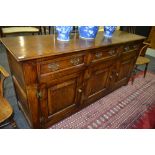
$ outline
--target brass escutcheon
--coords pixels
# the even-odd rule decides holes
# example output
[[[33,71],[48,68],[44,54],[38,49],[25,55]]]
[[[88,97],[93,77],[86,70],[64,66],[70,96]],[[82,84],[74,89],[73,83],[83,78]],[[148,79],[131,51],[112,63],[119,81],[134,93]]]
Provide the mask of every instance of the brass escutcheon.
[[[50,64],[49,63],[48,68],[53,71],[54,71],[58,70],[60,66],[58,65],[60,64],[54,63]]]

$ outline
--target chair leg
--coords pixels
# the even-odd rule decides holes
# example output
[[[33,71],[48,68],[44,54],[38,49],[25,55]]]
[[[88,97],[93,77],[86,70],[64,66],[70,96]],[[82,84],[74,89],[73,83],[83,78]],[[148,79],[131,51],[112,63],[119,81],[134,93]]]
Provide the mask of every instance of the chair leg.
[[[144,78],[145,78],[148,66],[148,62],[145,67],[144,74]]]
[[[45,36],[46,34],[46,26],[43,26],[44,32]]]
[[[49,34],[51,34],[51,26],[49,26]]]
[[[39,30],[38,35],[42,35],[42,26],[39,26]]]

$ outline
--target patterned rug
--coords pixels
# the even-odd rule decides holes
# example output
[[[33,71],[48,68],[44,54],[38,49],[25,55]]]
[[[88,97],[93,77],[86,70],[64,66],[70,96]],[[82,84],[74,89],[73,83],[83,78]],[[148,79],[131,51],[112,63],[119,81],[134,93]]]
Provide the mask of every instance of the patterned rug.
[[[127,86],[124,86],[120,88],[108,95],[104,97],[92,104],[67,118],[56,124],[51,127],[53,129],[108,129],[115,129],[136,128],[136,124],[140,123],[144,117],[145,118],[147,113],[148,113],[153,109],[155,109],[155,74],[149,73],[148,72],[146,76],[144,79],[142,73],[141,73],[139,74],[138,74],[135,80],[133,86],[130,81]],[[155,118],[155,113],[153,113],[153,118]]]

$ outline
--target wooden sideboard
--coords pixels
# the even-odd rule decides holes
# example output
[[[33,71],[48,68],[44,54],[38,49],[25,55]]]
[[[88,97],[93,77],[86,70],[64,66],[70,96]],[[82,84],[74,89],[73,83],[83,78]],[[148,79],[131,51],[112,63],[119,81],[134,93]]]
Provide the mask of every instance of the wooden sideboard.
[[[103,38],[103,32],[99,32],[95,40],[88,40],[80,39],[77,34],[76,36],[71,36],[71,40],[68,42],[57,41],[56,36],[52,35],[11,37],[0,39],[7,50],[8,59],[11,71],[15,89],[19,107],[20,107],[29,123],[32,128],[46,128],[83,108],[123,85],[127,84],[131,75],[135,62],[139,53],[139,50],[145,38],[141,36],[119,31],[116,31],[111,39]]]

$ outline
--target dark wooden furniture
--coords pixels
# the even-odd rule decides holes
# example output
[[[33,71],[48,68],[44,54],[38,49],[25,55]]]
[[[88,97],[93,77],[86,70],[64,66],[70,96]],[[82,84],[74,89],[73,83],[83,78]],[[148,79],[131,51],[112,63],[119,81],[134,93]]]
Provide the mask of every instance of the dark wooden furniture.
[[[54,34],[55,30],[54,31],[55,27],[53,26],[42,26],[44,31],[44,34],[50,34]],[[51,29],[52,29],[52,30],[51,31]],[[48,32],[49,33],[47,33],[47,32]],[[52,32],[53,33],[51,33],[51,32]]]
[[[8,76],[9,78],[9,75],[5,69],[1,66],[0,67],[0,128],[2,128],[6,126],[7,125],[11,124],[13,128],[16,128],[16,123],[13,118],[13,110],[11,106],[5,98],[4,96],[3,89],[4,91],[3,84],[4,86],[4,81]]]
[[[126,29],[127,32],[135,34],[136,30],[136,26],[127,26]]]
[[[151,26],[122,26],[121,25],[120,30],[135,34],[145,36],[147,38],[148,38],[151,28]]]
[[[150,44],[151,48],[155,49],[155,26],[152,26],[151,30],[149,34],[148,41],[150,41],[151,45]]]
[[[99,32],[95,40],[87,40],[79,39],[78,35],[72,35],[70,42],[65,42],[57,41],[55,35],[30,36],[7,38],[3,38],[2,41],[7,50],[8,58],[19,106],[24,113],[29,123],[32,128],[47,128],[53,124],[74,113],[80,109],[99,99],[114,90],[128,83],[141,47],[145,38],[141,36],[130,34],[126,32],[116,31],[111,39],[103,38],[103,32]]]

